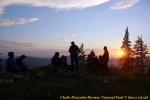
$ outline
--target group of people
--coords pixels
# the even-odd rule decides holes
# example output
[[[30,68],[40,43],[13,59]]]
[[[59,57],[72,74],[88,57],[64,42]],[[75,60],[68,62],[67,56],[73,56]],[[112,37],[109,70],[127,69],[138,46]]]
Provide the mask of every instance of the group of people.
[[[77,45],[76,46],[74,42],[71,42],[71,45],[68,51],[69,51],[71,59],[71,68],[69,67],[66,60],[68,60],[66,59],[68,58],[63,55],[60,59],[59,56],[59,52],[56,52],[54,56],[53,56],[51,60],[51,64],[55,67],[60,68],[63,70],[64,69],[68,69],[74,71],[74,62],[75,64],[75,65],[77,72],[79,68],[78,65],[78,54],[81,52]],[[87,63],[86,67],[89,68],[93,66],[94,65],[100,66],[99,67],[99,68],[104,70],[102,71],[107,74],[108,74],[108,65],[109,57],[109,53],[106,46],[104,46],[104,53],[102,57],[100,54],[99,59],[95,56],[95,54],[93,50],[91,52],[89,56],[88,54]]]
[[[74,62],[75,64],[75,65],[77,72],[79,68],[78,65],[78,54],[81,52],[77,45],[76,46],[74,42],[71,42],[71,45],[68,51],[69,51],[71,59],[71,66],[68,66],[67,61],[67,57],[63,55],[61,56],[63,57],[59,57],[59,52],[55,52],[55,55],[53,56],[51,60],[51,64],[56,68],[59,68],[63,70],[69,70],[74,71]],[[87,63],[86,67],[89,68],[90,68],[94,65],[100,66],[99,67],[99,68],[103,68],[103,70],[107,75],[108,71],[108,64],[107,64],[109,60],[109,53],[106,46],[104,46],[104,53],[102,57],[100,54],[99,59],[95,56],[95,54],[93,50],[91,52],[89,56],[88,54]],[[14,59],[14,52],[9,52],[8,54],[9,58],[7,59],[6,66],[6,70],[13,72],[18,72],[22,71],[23,72],[28,71],[27,67],[29,66],[25,65],[25,61],[24,63],[23,60],[27,56],[23,55],[16,59],[16,62]]]
[[[28,71],[27,67],[29,66],[25,65],[25,62],[23,62],[23,58],[24,60],[26,56],[25,55],[21,55],[20,57],[16,59],[16,62],[14,59],[14,52],[9,52],[8,54],[9,58],[7,59],[6,66],[6,71],[17,72],[22,72],[20,71],[24,72]]]
[[[72,67],[68,66],[67,61],[67,57],[63,55],[61,56],[63,57],[59,58],[59,52],[55,52],[55,54],[52,58],[51,60],[51,64],[55,67],[57,67],[63,70],[70,70],[74,71],[74,63],[75,61],[76,69],[77,71],[78,69],[78,55],[80,51],[77,45],[76,46],[74,42],[71,42],[71,45],[69,49],[71,60],[71,66]]]
[[[90,54],[88,55],[86,68],[90,69],[94,67],[92,66],[95,66],[99,68],[100,71],[101,69],[104,73],[108,74],[108,65],[109,57],[109,53],[106,46],[104,46],[104,52],[103,56],[100,55],[98,59],[96,55],[95,57],[95,54],[93,50],[92,50]]]

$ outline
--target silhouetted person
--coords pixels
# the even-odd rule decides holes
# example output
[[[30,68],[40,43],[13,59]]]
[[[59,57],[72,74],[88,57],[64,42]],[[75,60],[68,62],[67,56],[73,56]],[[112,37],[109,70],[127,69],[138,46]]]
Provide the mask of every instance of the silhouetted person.
[[[76,69],[77,71],[78,69],[78,55],[80,51],[77,45],[76,46],[74,42],[71,42],[71,45],[69,49],[71,60],[72,71],[74,71],[74,63],[75,61]]]
[[[88,68],[88,69],[92,68],[92,66],[93,62],[91,57],[92,56],[88,55],[86,68]]]
[[[28,70],[27,68],[28,66],[24,64],[26,63],[22,61],[27,57],[24,55],[23,55],[21,56],[18,58],[17,57],[16,64],[19,68],[20,66],[20,70],[24,72]]]
[[[90,55],[92,59],[93,62],[95,55],[95,54],[93,50],[90,52]]]
[[[103,58],[100,54],[98,61],[99,66],[99,70],[101,70],[103,67]]]
[[[98,60],[97,56],[95,56],[93,61],[94,63],[94,65],[98,65]]]
[[[104,46],[104,50],[103,59],[103,64],[105,73],[108,74],[108,65],[109,57],[109,53],[106,46]]]
[[[88,55],[87,62],[92,63],[92,59],[90,55]]]
[[[61,69],[62,61],[59,57],[59,52],[55,52],[55,54],[52,58],[51,60],[51,64],[55,67],[60,67]]]
[[[19,70],[16,65],[14,58],[14,52],[9,52],[8,54],[9,58],[7,59],[6,66],[6,71],[17,72],[19,72]]]
[[[65,69],[70,69],[70,68],[67,63],[67,57],[63,55],[61,55],[63,56],[59,58],[63,61],[62,62],[63,67],[67,68]]]

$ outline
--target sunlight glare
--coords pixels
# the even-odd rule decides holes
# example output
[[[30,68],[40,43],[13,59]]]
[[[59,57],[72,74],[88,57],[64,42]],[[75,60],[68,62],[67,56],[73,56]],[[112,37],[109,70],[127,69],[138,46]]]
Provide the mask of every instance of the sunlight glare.
[[[124,53],[125,52],[121,51],[118,53],[122,56]]]

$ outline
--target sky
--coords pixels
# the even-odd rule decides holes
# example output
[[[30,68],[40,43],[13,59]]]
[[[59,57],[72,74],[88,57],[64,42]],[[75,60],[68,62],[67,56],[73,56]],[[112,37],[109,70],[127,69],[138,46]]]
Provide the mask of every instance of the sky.
[[[13,51],[15,54],[15,56],[19,56],[23,54],[27,56],[42,57],[48,57],[53,56],[55,52],[60,52],[60,55],[69,55],[68,50],[70,46],[72,41],[74,41],[76,45],[81,46],[82,42],[84,45],[85,54],[89,54],[91,50],[95,50],[94,51],[97,56],[103,55],[103,47],[107,46],[110,56],[110,58],[116,58],[120,57],[119,53],[125,33],[126,28],[128,27],[129,33],[129,38],[132,43],[132,48],[138,38],[136,37],[142,35],[144,43],[147,44],[148,49],[150,53],[150,27],[149,29],[150,23],[150,0],[0,0],[0,50],[1,56],[7,56],[8,52]]]

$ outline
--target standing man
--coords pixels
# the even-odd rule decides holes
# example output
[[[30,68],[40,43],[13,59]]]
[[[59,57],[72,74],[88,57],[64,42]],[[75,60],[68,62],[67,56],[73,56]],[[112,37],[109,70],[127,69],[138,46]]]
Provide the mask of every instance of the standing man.
[[[108,74],[108,65],[109,57],[109,53],[106,46],[104,46],[104,50],[103,59],[103,65],[105,73]]]
[[[80,51],[77,45],[76,46],[74,42],[71,42],[71,45],[69,49],[71,60],[72,71],[74,71],[74,63],[75,61],[76,69],[77,71],[78,69],[78,55]]]

